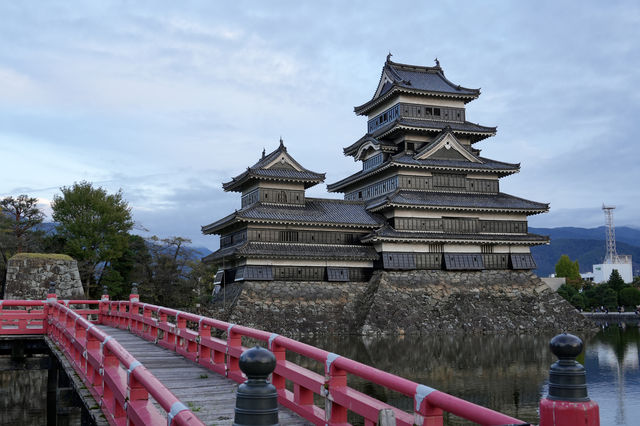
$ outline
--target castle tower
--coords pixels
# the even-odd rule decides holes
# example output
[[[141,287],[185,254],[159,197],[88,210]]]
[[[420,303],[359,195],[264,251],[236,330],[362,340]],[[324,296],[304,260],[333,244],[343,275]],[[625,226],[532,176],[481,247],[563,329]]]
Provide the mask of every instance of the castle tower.
[[[475,144],[495,135],[497,129],[466,121],[465,105],[480,96],[480,90],[459,86],[447,79],[438,61],[434,67],[408,65],[392,62],[388,56],[372,100],[354,108],[356,114],[367,116],[367,132],[362,138],[344,149],[344,154],[362,163],[362,170],[328,186],[329,191],[345,193],[344,199],[363,202],[367,211],[382,215],[385,219],[384,225],[363,238],[361,243],[372,245],[381,256],[376,266],[385,269],[436,269],[459,270],[504,269],[535,269],[536,265],[530,253],[530,246],[548,243],[548,238],[528,233],[527,216],[549,211],[548,205],[527,200],[500,192],[498,180],[519,171],[520,166],[482,157]]]
[[[467,122],[465,105],[480,96],[480,90],[462,87],[449,81],[438,63],[433,67],[407,65],[392,62],[388,56],[373,99],[355,108],[356,115],[367,115],[367,131],[363,137],[343,150],[362,164],[361,170],[327,187],[329,191],[344,193],[344,200],[307,198],[304,190],[323,181],[326,175],[305,169],[288,152],[283,143],[244,172],[223,185],[224,191],[241,192],[241,209],[202,228],[203,233],[220,235],[220,249],[202,260],[220,265],[217,281],[266,280],[366,281],[374,269],[397,270],[432,269],[436,270],[535,269],[536,265],[530,253],[530,246],[549,243],[548,237],[528,233],[527,216],[549,211],[547,205],[500,192],[499,179],[518,172],[520,166],[483,157],[476,144],[496,134],[496,128]]]
[[[364,210],[361,203],[332,199],[306,198],[305,189],[324,181],[326,175],[311,171],[301,166],[289,153],[281,139],[279,148],[268,154],[262,153],[260,160],[244,172],[223,184],[223,190],[241,193],[241,208],[233,213],[202,228],[203,234],[220,234],[220,249],[206,257],[202,261],[220,265],[216,283],[250,280],[365,281],[369,279],[377,254],[373,248],[359,244],[360,238],[378,228],[382,222],[381,218]]]

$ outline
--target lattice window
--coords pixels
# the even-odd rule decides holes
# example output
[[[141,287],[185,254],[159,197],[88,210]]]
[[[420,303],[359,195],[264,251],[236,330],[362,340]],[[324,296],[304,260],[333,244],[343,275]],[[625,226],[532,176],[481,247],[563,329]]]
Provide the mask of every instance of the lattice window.
[[[484,269],[483,258],[481,254],[473,253],[475,254],[452,253],[448,253],[444,255],[445,261],[445,266],[447,270],[480,270]]]
[[[486,244],[481,246],[481,253],[486,254],[490,254],[494,252],[494,246],[489,244]]]
[[[385,269],[416,269],[415,253],[397,253],[383,253],[383,265]]]
[[[328,281],[337,281],[344,282],[349,281],[349,268],[341,268],[327,267],[327,277]]]
[[[372,168],[380,164],[382,164],[384,158],[384,154],[383,153],[379,153],[363,161],[363,170],[367,170]]]
[[[511,253],[511,263],[513,269],[536,269],[537,266],[533,257],[530,253]]]
[[[282,242],[298,242],[299,240],[299,236],[298,231],[280,231],[279,234],[279,240]]]

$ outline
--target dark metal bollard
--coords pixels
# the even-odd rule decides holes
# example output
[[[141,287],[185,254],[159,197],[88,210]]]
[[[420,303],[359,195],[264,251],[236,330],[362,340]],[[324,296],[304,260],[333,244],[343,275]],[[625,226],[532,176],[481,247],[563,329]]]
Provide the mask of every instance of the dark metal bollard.
[[[47,301],[57,301],[57,296],[55,287],[55,283],[54,281],[50,281],[47,295]]]
[[[257,346],[243,352],[239,360],[239,367],[247,375],[247,380],[238,387],[235,412],[234,426],[257,425],[278,425],[278,396],[275,386],[267,382],[267,378],[274,370],[276,366],[276,359],[274,354],[267,349]]]
[[[550,367],[548,396],[540,401],[540,426],[599,426],[599,408],[596,402],[590,400],[587,391],[585,368],[574,359],[582,352],[583,344],[581,339],[573,335],[564,333],[554,337],[550,342],[550,349],[559,359]]]
[[[103,285],[103,293],[102,291],[101,301],[107,301],[109,300],[109,296],[108,289],[107,285]]]
[[[138,283],[132,282],[132,286],[129,298],[130,302],[138,302],[139,300]]]

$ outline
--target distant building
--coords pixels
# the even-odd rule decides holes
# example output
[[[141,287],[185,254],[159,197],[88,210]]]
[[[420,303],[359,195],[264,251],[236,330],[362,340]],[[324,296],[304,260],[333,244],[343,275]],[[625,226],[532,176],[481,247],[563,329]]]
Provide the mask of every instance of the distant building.
[[[593,265],[593,282],[600,283],[608,281],[613,270],[617,270],[625,283],[629,283],[633,282],[632,263],[631,255],[619,255],[617,263],[606,263]]]
[[[617,270],[626,284],[633,282],[632,259],[632,255],[618,255],[616,247],[615,228],[613,218],[613,211],[616,206],[607,206],[603,204],[602,209],[605,215],[605,222],[607,234],[606,245],[606,254],[602,264],[593,265],[594,282],[599,283],[608,281],[613,270]]]
[[[355,108],[356,114],[368,116],[366,135],[343,150],[362,164],[362,170],[328,186],[328,191],[344,193],[344,200],[305,197],[305,189],[324,181],[325,175],[305,169],[288,152],[283,143],[244,172],[223,185],[224,190],[241,192],[241,209],[202,228],[203,234],[220,234],[220,249],[203,259],[220,265],[217,281],[262,280],[311,280],[350,281],[367,280],[374,269],[397,270],[434,269],[438,270],[535,269],[536,265],[530,253],[530,246],[549,243],[548,237],[528,233],[527,216],[549,211],[547,205],[499,192],[499,180],[519,171],[520,165],[502,162],[480,156],[476,143],[495,135],[496,129],[467,121],[465,105],[480,96],[480,90],[466,88],[448,81],[438,62],[434,67],[415,66],[396,63],[387,58],[373,99]]]

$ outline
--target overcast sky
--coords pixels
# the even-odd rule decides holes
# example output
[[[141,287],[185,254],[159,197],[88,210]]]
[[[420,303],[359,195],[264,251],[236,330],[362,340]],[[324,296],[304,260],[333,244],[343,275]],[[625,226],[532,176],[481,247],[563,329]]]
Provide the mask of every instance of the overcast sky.
[[[240,195],[221,191],[221,184],[256,162],[263,148],[275,150],[282,135],[290,153],[306,168],[327,174],[326,184],[334,182],[358,170],[359,166],[341,152],[366,132],[366,118],[354,116],[353,107],[371,99],[388,51],[396,62],[432,66],[437,56],[448,78],[459,85],[482,89],[481,97],[467,105],[467,120],[498,128],[498,135],[476,144],[485,157],[522,164],[521,173],[500,180],[503,192],[552,205],[550,213],[529,218],[531,226],[603,226],[602,202],[616,206],[615,225],[640,226],[640,6],[638,1],[514,1],[282,2],[206,1],[0,2],[0,197],[25,193],[39,198],[46,211],[59,188],[84,179],[113,192],[121,188],[137,223],[159,237],[183,236],[214,250],[218,237],[202,236],[199,229],[240,207]],[[324,183],[308,191],[311,196],[327,196]]]

